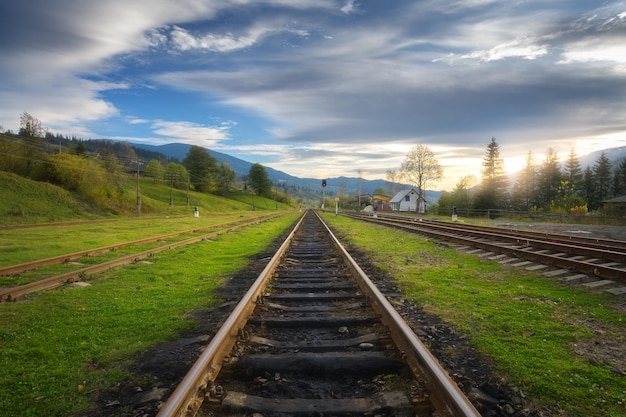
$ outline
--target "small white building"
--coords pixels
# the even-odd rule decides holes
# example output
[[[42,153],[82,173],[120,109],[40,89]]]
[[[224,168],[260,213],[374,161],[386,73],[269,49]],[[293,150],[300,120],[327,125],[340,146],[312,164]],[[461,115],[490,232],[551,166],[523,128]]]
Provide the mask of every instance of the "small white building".
[[[419,198],[419,194],[413,188],[408,190],[403,190],[396,194],[389,202],[392,211],[425,213],[426,203],[423,198]]]

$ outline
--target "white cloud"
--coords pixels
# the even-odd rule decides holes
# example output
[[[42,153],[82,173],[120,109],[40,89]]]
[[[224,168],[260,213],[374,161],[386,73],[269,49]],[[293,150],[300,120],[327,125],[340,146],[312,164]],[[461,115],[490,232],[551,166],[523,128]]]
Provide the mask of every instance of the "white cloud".
[[[520,58],[529,60],[533,60],[542,57],[548,53],[548,48],[546,44],[538,45],[534,44],[532,40],[513,40],[495,46],[488,50],[475,51],[461,56],[462,59],[475,59],[486,62],[499,60],[509,58]]]
[[[247,36],[236,37],[230,33],[222,35],[216,35],[211,33],[201,36],[195,36],[186,30],[179,27],[174,27],[170,35],[175,48],[182,51],[186,51],[196,49],[201,49],[220,52],[226,52],[246,48],[255,44],[265,33],[261,31],[255,33],[251,33]]]
[[[358,11],[358,5],[356,4],[356,0],[347,0],[346,4],[340,9],[343,13],[348,14],[354,13]]]
[[[214,147],[220,142],[229,139],[229,131],[233,124],[232,122],[226,122],[216,126],[203,125],[186,121],[170,121],[158,120],[151,123],[151,128],[156,134],[167,137],[171,141],[197,145],[207,147]]]

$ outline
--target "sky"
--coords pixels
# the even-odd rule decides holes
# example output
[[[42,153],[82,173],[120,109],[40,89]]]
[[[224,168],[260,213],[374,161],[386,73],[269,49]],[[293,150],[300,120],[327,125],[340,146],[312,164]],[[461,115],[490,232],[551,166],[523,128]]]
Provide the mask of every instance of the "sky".
[[[444,172],[444,179],[428,188],[451,190],[466,175],[481,177],[482,161],[492,137],[496,137],[507,171],[520,170],[529,151],[539,163],[549,147],[564,161],[573,148],[579,157],[598,150],[626,145],[626,1],[575,0],[217,0],[19,0],[0,3],[0,129],[18,132],[20,115],[27,111],[52,133],[88,139],[109,139],[157,145],[176,142],[198,145],[301,177],[326,178],[341,176],[385,179],[387,170],[398,171],[412,146],[425,145],[434,153]]]

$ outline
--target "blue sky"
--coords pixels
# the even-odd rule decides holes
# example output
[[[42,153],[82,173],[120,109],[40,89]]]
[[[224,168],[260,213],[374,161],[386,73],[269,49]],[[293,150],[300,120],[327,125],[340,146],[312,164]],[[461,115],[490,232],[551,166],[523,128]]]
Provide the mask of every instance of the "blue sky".
[[[496,137],[508,170],[519,168],[530,150],[540,162],[549,146],[564,160],[573,146],[579,157],[596,150],[626,145],[626,3],[622,1],[560,0],[422,0],[418,1],[320,0],[24,0],[3,2],[0,6],[0,127],[18,131],[20,115],[26,110],[52,132],[87,138],[105,138],[158,145],[175,142],[199,145],[303,177],[363,176],[368,179],[385,178],[386,170],[398,170],[408,151],[418,143],[430,147],[444,169],[444,180],[430,188],[451,189],[466,174],[480,179],[481,162],[491,138]]]

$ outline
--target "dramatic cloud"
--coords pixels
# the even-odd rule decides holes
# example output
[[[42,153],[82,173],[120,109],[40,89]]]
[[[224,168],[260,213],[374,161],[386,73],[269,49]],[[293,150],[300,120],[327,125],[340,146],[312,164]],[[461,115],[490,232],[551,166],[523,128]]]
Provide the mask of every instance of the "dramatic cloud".
[[[626,144],[626,3],[617,0],[595,5],[583,0],[504,2],[498,0],[393,2],[385,4],[371,0],[165,0],[112,1],[26,0],[3,4],[0,16],[0,44],[4,54],[0,70],[0,126],[16,130],[20,114],[27,110],[55,132],[93,138],[104,137],[156,143],[181,142],[205,146],[300,176],[352,175],[359,169],[371,178],[381,178],[387,170],[397,170],[411,146],[422,143],[434,149],[445,170],[444,188],[450,188],[467,172],[480,177],[480,163],[490,138],[495,135],[511,170],[531,148],[541,160],[541,153],[551,146],[565,156],[573,146],[582,153]]]

